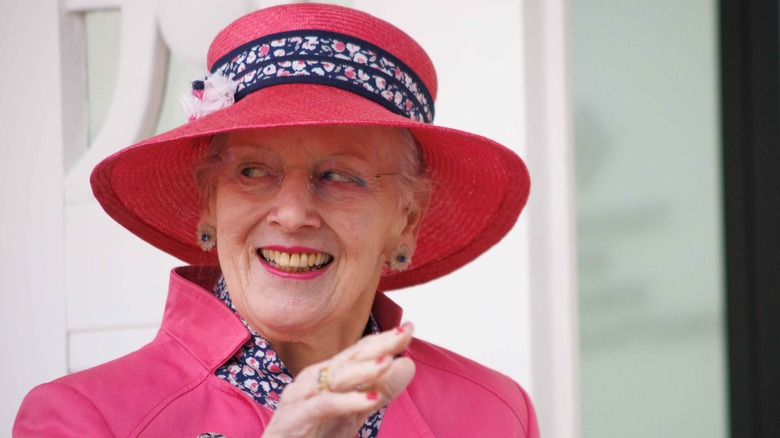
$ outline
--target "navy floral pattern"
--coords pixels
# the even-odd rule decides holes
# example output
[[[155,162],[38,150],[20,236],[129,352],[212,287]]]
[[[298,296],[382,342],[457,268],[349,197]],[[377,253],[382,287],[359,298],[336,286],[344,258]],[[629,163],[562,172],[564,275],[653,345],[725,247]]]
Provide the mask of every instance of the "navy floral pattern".
[[[244,45],[226,55],[214,64],[213,73],[219,72],[238,83],[236,101],[253,91],[273,84],[295,82],[319,83],[346,89],[368,98],[397,113],[417,121],[432,123],[434,114],[433,98],[423,83],[409,67],[389,53],[367,42],[345,35],[322,31],[296,31],[271,35]]]
[[[286,386],[294,380],[292,375],[265,339],[251,328],[242,317],[241,320],[251,333],[251,337],[239,351],[224,364],[215,371],[216,376],[226,380],[246,393],[260,404],[272,410],[277,408],[282,392]],[[376,438],[386,409],[383,407],[368,417],[356,437],[362,438]],[[237,313],[228,292],[225,280],[222,276],[212,292],[234,312]],[[367,325],[366,333],[379,333],[380,329],[372,315]]]

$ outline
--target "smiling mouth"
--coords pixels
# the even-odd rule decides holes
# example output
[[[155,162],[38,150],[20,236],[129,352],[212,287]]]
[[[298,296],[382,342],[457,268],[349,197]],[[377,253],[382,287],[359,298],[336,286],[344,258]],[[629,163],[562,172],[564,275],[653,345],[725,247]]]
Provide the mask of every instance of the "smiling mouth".
[[[323,252],[311,253],[291,253],[261,248],[256,252],[265,262],[278,269],[287,272],[298,273],[309,272],[319,270],[331,263],[333,259],[331,255]]]

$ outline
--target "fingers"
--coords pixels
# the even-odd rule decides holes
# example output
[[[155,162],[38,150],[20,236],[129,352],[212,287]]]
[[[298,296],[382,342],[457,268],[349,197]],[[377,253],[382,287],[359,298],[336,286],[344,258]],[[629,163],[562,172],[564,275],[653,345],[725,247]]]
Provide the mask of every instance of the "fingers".
[[[399,356],[412,340],[413,324],[407,323],[399,327],[379,334],[363,337],[360,341],[328,360],[305,368],[295,377],[295,381],[284,389],[279,406],[267,430],[279,431],[292,430],[300,431],[327,428],[341,428],[353,435],[368,415],[395,399],[410,383],[416,371],[412,359]],[[332,436],[341,435],[331,433],[334,429],[327,433],[315,433],[314,435]]]
[[[356,391],[365,393],[378,392],[388,403],[400,394],[411,381],[415,373],[415,365],[411,359],[402,357],[394,358],[384,356],[373,362],[365,361],[356,363],[352,362],[334,366],[332,369],[328,368],[329,378],[329,391],[334,392],[343,392]]]
[[[337,362],[333,360],[313,365],[302,370],[296,378],[296,382],[308,382],[317,384],[300,385],[291,385],[287,388],[292,392],[294,386],[296,395],[310,397],[324,391],[331,392],[370,391],[370,385],[377,381],[391,366],[393,361],[388,355],[372,361],[351,362]]]
[[[378,391],[389,401],[395,399],[409,384],[413,378],[416,370],[414,362],[410,359],[401,357],[394,360],[388,370],[381,375],[375,386]]]
[[[311,414],[317,418],[323,420],[334,417],[343,417],[356,414],[361,415],[367,415],[385,405],[397,397],[408,385],[414,377],[415,369],[414,362],[408,358],[398,358],[393,360],[388,360],[385,372],[381,373],[376,380],[372,380],[369,390],[363,391],[353,388],[345,392],[333,391],[324,391],[311,398],[311,402],[307,407],[312,409]]]
[[[281,402],[264,433],[263,437],[318,436],[334,437],[339,436],[354,436],[368,416],[386,403],[377,393],[364,393],[356,392],[340,393],[324,391],[313,397],[297,399],[284,395]],[[292,388],[294,383],[287,387]]]
[[[344,417],[355,414],[362,415],[368,415],[389,402],[378,392],[374,391],[370,392],[364,392],[352,391],[344,393],[332,392],[323,393],[312,399],[310,406],[314,417],[322,420],[334,417]]]
[[[367,385],[371,382],[377,381],[391,366],[393,361],[391,356],[381,356],[373,360],[366,360],[357,362],[353,361],[337,363],[332,366],[329,371],[329,390],[333,392],[343,392],[356,390],[360,390],[364,391],[368,390]]]
[[[414,327],[411,323],[405,323],[399,327],[376,335],[366,336],[354,345],[345,350],[326,363],[319,365],[329,367],[329,386],[331,391],[340,392],[355,390],[366,392],[378,389],[388,401],[393,399],[409,382],[414,374],[414,364],[408,359],[399,362],[400,358],[396,358],[411,341]]]
[[[375,335],[367,336],[327,361],[315,364],[303,369],[295,378],[296,382],[308,382],[304,384],[289,385],[285,392],[287,397],[311,397],[321,392],[324,387],[331,392],[347,392],[356,391],[365,393],[378,389],[389,401],[401,392],[394,389],[398,387],[404,388],[409,383],[398,377],[415,373],[410,359],[397,363],[402,358],[396,358],[410,342],[414,328],[412,324],[406,323],[400,327]],[[322,384],[323,378],[321,372],[324,368],[326,372],[324,378],[326,385]],[[393,372],[385,376],[391,369]]]
[[[341,360],[348,361],[374,360],[382,356],[395,356],[399,354],[408,346],[411,341],[414,328],[413,324],[406,322],[397,328],[386,331],[382,333],[363,337],[357,343],[334,356],[333,360],[337,361]]]

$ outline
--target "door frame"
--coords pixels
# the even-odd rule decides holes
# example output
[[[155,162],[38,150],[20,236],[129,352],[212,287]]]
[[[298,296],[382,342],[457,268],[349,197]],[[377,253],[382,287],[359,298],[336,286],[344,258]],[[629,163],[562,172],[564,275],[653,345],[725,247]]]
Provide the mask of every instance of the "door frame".
[[[779,2],[756,0],[720,0],[723,161],[727,315],[731,434],[735,437],[761,437],[780,436],[780,417],[777,412],[780,401],[780,322],[777,312],[780,307],[780,166],[780,28]]]

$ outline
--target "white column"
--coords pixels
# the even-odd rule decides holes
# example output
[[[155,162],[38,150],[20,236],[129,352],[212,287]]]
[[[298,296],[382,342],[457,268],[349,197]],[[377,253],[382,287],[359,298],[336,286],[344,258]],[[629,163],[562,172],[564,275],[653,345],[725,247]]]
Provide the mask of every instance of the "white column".
[[[0,176],[0,201],[3,207],[0,216],[1,243],[0,280],[0,359],[0,436],[10,436],[11,426],[23,396],[36,384],[62,375],[67,371],[65,299],[62,287],[64,277],[62,180],[64,169],[62,135],[62,107],[59,36],[60,27],[59,6],[57,1],[31,2],[5,2],[0,19],[0,57],[4,62],[4,68],[0,69],[2,96],[0,100]]]
[[[579,405],[578,328],[577,324],[575,218],[573,180],[573,146],[571,96],[569,81],[568,30],[568,3],[564,0],[528,0],[523,3],[524,48],[526,72],[525,93],[526,153],[532,181],[531,197],[527,208],[530,242],[529,258],[531,313],[532,388],[542,435],[547,438],[575,438],[580,436]]]

